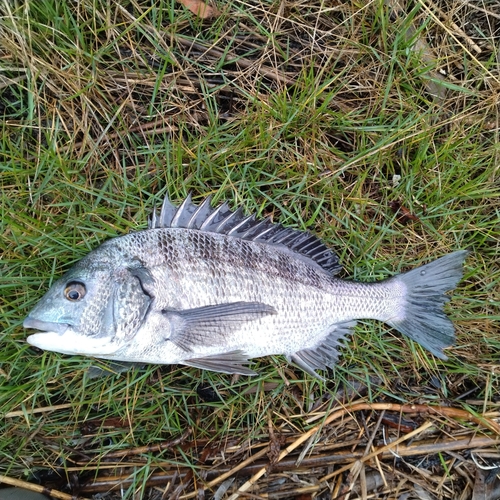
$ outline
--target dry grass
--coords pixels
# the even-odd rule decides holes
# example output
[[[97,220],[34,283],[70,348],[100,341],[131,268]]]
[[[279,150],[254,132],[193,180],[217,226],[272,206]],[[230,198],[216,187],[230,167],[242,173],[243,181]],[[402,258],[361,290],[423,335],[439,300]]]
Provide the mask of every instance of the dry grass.
[[[36,1],[0,3],[0,112],[3,116],[0,152],[1,217],[0,228],[0,323],[3,332],[0,365],[2,424],[0,471],[4,482],[53,488],[57,498],[175,498],[398,499],[499,499],[495,465],[500,463],[499,426],[500,187],[499,182],[500,8],[497,0],[331,3],[240,1],[216,4],[220,15],[204,22],[175,2]],[[457,248],[471,248],[464,279],[449,309],[457,327],[457,342],[447,362],[436,360],[414,344],[390,334],[384,325],[363,324],[345,348],[343,357],[327,383],[320,383],[276,357],[258,360],[259,377],[238,379],[179,366],[149,367],[94,380],[87,373],[94,360],[36,352],[25,345],[22,319],[54,278],[106,238],[145,226],[146,215],[167,191],[176,202],[190,191],[198,198],[211,194],[294,226],[314,231],[339,251],[349,276],[363,280],[379,279]]]

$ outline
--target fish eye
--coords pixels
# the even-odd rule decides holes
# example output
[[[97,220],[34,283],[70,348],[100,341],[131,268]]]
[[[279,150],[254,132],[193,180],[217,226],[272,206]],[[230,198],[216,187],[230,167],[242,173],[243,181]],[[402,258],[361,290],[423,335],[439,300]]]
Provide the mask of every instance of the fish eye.
[[[77,302],[84,298],[86,292],[86,288],[84,284],[79,282],[69,282],[64,290],[64,294],[65,298],[72,302]]]

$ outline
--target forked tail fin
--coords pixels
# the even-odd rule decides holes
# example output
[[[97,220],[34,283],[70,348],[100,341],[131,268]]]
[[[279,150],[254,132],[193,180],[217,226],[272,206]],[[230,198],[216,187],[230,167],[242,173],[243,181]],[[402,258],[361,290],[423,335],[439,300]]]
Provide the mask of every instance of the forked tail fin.
[[[391,320],[385,321],[391,326],[420,344],[436,356],[442,359],[448,359],[442,350],[454,344],[455,338],[453,324],[444,312],[443,305],[450,300],[445,292],[454,289],[462,277],[463,273],[462,266],[469,251],[463,250],[454,252],[413,270],[397,276],[391,279],[403,284],[406,289],[402,306],[403,312],[397,320]]]

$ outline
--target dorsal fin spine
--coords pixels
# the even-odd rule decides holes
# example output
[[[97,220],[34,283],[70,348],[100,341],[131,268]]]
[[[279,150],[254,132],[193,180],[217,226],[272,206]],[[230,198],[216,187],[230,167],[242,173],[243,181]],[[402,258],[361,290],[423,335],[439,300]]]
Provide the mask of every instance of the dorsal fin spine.
[[[256,221],[255,225],[247,230],[241,237],[244,239],[252,239],[251,236],[254,232],[258,231],[258,228],[263,225],[267,222],[267,219],[263,219],[259,221]],[[255,216],[253,216],[254,218],[255,220]]]
[[[156,207],[154,207],[152,212],[148,220],[148,229],[151,229],[156,227],[158,223],[158,217],[156,209]]]
[[[227,231],[227,235],[232,236],[230,235],[236,234],[241,227],[252,219],[252,216],[246,216],[248,217],[244,217],[241,222],[236,225],[228,232]]]
[[[226,234],[226,230],[225,232],[223,227],[230,223],[235,218],[238,222],[242,216],[242,210],[243,209],[239,208],[237,210],[232,212],[220,222],[216,229],[217,232],[220,232]]]
[[[176,212],[177,208],[172,204],[167,195],[163,202],[158,222],[160,225],[160,227],[170,227],[173,218]]]
[[[191,193],[188,193],[187,197],[177,209],[172,219],[171,224],[172,227],[179,227],[178,225],[181,218],[185,211],[187,206],[191,205]]]
[[[211,207],[211,201],[212,197],[208,196],[198,207],[194,214],[193,213],[192,222],[193,226],[191,226],[195,229],[199,229],[201,227],[196,227],[198,221],[196,220],[199,216],[202,220],[203,218],[202,214],[206,211],[208,214],[206,218],[205,216],[205,220],[213,211]],[[201,222],[201,226],[203,224],[204,220]]]
[[[202,230],[205,229],[211,225],[216,217],[221,214],[224,210],[229,210],[229,205],[225,202],[214,210],[213,212],[207,219],[200,229]]]

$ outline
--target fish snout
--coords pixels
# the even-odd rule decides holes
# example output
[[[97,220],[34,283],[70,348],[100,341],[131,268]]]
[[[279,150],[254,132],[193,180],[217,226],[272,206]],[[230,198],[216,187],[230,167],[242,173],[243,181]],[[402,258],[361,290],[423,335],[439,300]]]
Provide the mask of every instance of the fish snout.
[[[23,323],[24,328],[34,329],[38,330],[42,332],[53,332],[59,335],[63,335],[66,331],[70,325],[66,323],[61,323],[49,322],[32,318],[28,316]]]

